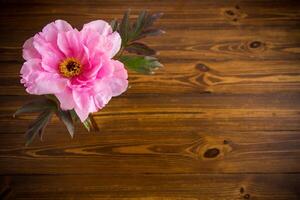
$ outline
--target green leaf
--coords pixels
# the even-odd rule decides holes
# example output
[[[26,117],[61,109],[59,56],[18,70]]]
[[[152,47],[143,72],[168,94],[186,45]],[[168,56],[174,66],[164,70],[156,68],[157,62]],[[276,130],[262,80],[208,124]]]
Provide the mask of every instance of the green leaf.
[[[13,117],[20,114],[27,113],[39,112],[43,111],[47,109],[55,109],[56,107],[56,103],[48,99],[44,98],[45,99],[39,99],[28,103],[24,105],[16,111],[13,115]]]
[[[125,48],[125,50],[131,53],[135,53],[139,55],[152,55],[156,54],[155,50],[152,49],[146,45],[142,43],[135,42],[133,43],[132,43]]]
[[[138,40],[144,38],[148,36],[157,36],[161,35],[165,33],[166,32],[160,29],[147,29],[149,30],[145,30],[140,33],[138,37],[135,38],[135,40]]]
[[[72,117],[70,111],[66,111],[62,110],[59,108],[56,113],[59,118],[65,125],[72,138],[73,138],[74,134],[74,125]]]
[[[40,138],[41,142],[43,139],[43,135],[46,127],[49,123],[51,120],[51,116],[48,121],[46,121],[43,127],[39,130],[38,134]]]
[[[127,68],[135,71],[140,73],[149,74],[153,74],[156,69],[163,66],[155,57],[145,56],[147,57],[137,56],[122,56],[120,59],[120,61],[124,63],[124,64]]]
[[[41,113],[37,119],[30,125],[28,130],[27,130],[25,134],[26,140],[26,146],[28,146],[33,140],[38,133],[40,133],[41,136],[43,131],[43,130],[50,120],[52,116],[53,113],[52,110],[45,110],[45,111]]]
[[[73,122],[75,122],[75,123],[79,121],[79,118],[74,110],[70,110],[70,112]]]
[[[110,23],[111,28],[112,27],[113,32],[118,30],[119,23],[118,22],[115,18],[114,21],[113,19]]]
[[[148,15],[146,21],[145,19],[145,23],[144,28],[148,28],[152,26],[154,22],[163,16],[163,13],[161,12],[157,13],[156,13]]]
[[[122,40],[123,47],[126,44],[129,39],[128,36],[129,36],[130,26],[129,18],[130,10],[127,10],[124,15],[120,25],[120,33]]]
[[[141,11],[141,12],[138,17],[136,22],[133,26],[135,30],[135,36],[136,36],[140,33],[143,28],[146,16],[147,16],[147,11]]]
[[[92,130],[98,132],[99,130],[99,129],[92,115],[90,113],[90,115],[83,123],[84,126],[87,130],[89,132]]]
[[[91,130],[91,124],[89,118],[88,118],[83,122],[82,122],[87,131],[90,132]]]
[[[45,97],[49,99],[51,102],[52,100],[54,104],[55,103],[56,106],[59,107],[60,103],[58,99],[57,99],[55,95],[49,94],[45,95]]]

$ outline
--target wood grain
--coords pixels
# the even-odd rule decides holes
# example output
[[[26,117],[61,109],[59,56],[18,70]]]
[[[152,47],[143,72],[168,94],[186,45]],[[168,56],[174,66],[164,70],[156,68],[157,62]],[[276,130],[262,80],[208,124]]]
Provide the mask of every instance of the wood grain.
[[[260,174],[256,175],[250,174],[219,174],[215,175],[207,174],[197,174],[189,175],[185,174],[173,175],[135,175],[130,175],[80,175],[50,176],[46,175],[32,176],[15,176],[13,180],[7,177],[3,177],[6,188],[6,196],[16,197],[18,199],[100,199],[141,199],[145,200],[174,199],[189,200],[202,199],[206,200],[215,199],[223,199],[227,200],[238,199],[262,199],[273,200],[275,195],[277,199],[283,200],[287,199],[292,200],[298,200],[300,179],[299,175],[293,175],[289,174],[281,175],[277,174],[273,175],[265,174]],[[289,179],[289,185],[283,184]]]
[[[21,1],[11,0],[0,2],[0,181],[0,199],[142,199],[146,200],[171,199],[193,200],[198,199],[278,199],[287,200],[300,198],[300,44],[300,3],[296,1],[273,1],[269,0],[249,1],[211,1],[177,0],[153,1],[121,0],[103,1],[95,0],[74,1],[70,0],[56,1]],[[158,57],[165,66],[154,75],[148,76],[130,72],[130,87],[126,93],[119,97],[113,98],[105,108],[94,115],[97,124],[100,128],[100,133],[87,134],[82,126],[76,126],[76,136],[72,140],[58,118],[53,119],[46,131],[44,141],[35,140],[31,146],[25,147],[24,133],[30,121],[37,116],[33,114],[12,118],[14,111],[22,104],[38,97],[27,95],[23,87],[20,83],[19,72],[23,62],[22,55],[22,46],[25,40],[42,29],[44,25],[56,19],[65,19],[79,30],[85,22],[97,19],[109,20],[122,17],[123,12],[130,7],[134,18],[143,9],[158,12],[165,12],[164,16],[157,24],[167,32],[164,36],[144,40],[152,47],[159,51]]]

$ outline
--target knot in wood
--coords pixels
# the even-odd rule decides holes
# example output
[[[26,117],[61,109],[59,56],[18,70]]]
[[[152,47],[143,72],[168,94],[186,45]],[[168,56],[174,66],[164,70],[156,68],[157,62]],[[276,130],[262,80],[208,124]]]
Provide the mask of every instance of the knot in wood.
[[[258,41],[254,41],[249,44],[250,48],[257,48],[261,46],[262,46],[262,42]]]
[[[207,158],[212,158],[216,157],[220,154],[220,150],[216,148],[209,148],[211,149],[207,149],[204,154],[204,157]]]
[[[195,68],[199,70],[200,71],[205,72],[209,71],[209,67],[202,63],[197,63],[199,64],[196,64]]]

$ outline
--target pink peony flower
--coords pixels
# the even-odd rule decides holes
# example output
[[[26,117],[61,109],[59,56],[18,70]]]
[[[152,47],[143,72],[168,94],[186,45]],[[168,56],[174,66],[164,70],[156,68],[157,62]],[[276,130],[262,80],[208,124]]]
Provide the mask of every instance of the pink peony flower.
[[[121,44],[121,39],[118,32],[112,32],[112,29],[108,23],[101,20],[93,21],[84,25],[81,31],[76,30],[68,23],[62,20],[58,20],[45,26],[42,31],[26,41],[23,46],[23,57],[26,61],[23,65],[21,71],[21,83],[25,86],[28,93],[37,95],[54,94],[60,102],[60,107],[64,110],[69,110],[74,109],[81,121],[85,120],[91,112],[95,112],[104,107],[113,96],[117,96],[124,92],[127,88],[128,84],[127,78],[128,78],[127,72],[122,63],[111,58],[119,51]]]

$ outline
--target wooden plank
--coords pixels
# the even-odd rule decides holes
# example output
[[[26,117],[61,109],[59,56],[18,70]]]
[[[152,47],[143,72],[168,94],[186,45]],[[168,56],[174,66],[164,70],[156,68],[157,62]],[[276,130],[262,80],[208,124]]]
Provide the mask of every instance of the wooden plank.
[[[220,199],[228,200],[237,199],[245,199],[296,200],[299,196],[300,175],[284,174],[274,174],[266,175],[260,174],[256,175],[252,174],[236,175],[227,174],[219,175],[210,175],[212,174],[200,175],[195,174],[191,175],[129,175],[122,176],[106,175],[90,175],[78,176],[74,175],[66,176],[47,176],[43,175],[35,176],[11,176],[3,177],[5,181],[6,194],[7,198],[14,197],[17,199],[114,199],[121,199],[126,200],[130,199],[157,200],[163,199],[170,200],[192,200],[199,199],[203,200]]]
[[[240,95],[208,94],[204,94],[196,96],[157,96],[153,95],[143,96],[133,96],[129,98],[125,96],[112,99],[110,104],[99,112],[94,114],[96,120],[101,129],[108,132],[117,131],[141,131],[146,130],[159,132],[162,131],[192,131],[199,130],[220,131],[224,130],[231,131],[256,131],[265,130],[269,131],[278,130],[300,130],[299,119],[299,94],[291,94]],[[22,116],[17,119],[13,119],[12,115],[19,106],[26,102],[30,101],[33,97],[15,96],[17,97],[3,97],[0,103],[2,115],[0,122],[3,126],[0,133],[10,133],[23,132],[35,115],[28,115]],[[64,129],[62,126],[58,127],[54,124],[50,124],[50,128]],[[57,119],[53,122],[57,123]],[[18,123],[18,127],[14,126]]]
[[[206,27],[212,22],[219,23],[218,25],[226,28],[226,26],[230,25],[230,21],[225,21],[228,23],[224,23],[224,19],[236,18],[241,17],[243,24],[256,26],[263,25],[258,22],[265,22],[264,25],[288,25],[290,26],[297,23],[297,18],[299,15],[299,10],[297,10],[298,2],[292,1],[288,3],[281,2],[275,3],[273,1],[255,2],[241,2],[227,1],[210,3],[195,1],[190,1],[187,3],[179,3],[175,4],[172,1],[161,2],[162,1],[151,1],[140,3],[133,1],[131,4],[131,9],[135,14],[142,9],[148,9],[156,11],[162,11],[170,14],[170,18],[178,20],[178,27],[185,21],[190,20],[190,24],[197,28]],[[22,6],[17,7],[10,3],[4,4],[5,8],[3,14],[5,16],[12,16],[16,17],[21,16],[31,17],[33,15],[38,15],[42,17],[50,17],[46,15],[59,17],[63,16],[73,19],[78,22],[86,18],[98,18],[119,17],[123,11],[128,9],[128,6],[118,2],[88,2],[73,2],[69,4],[64,2],[58,2],[28,3],[30,4],[23,3]],[[194,26],[201,22],[201,26]],[[178,17],[178,13],[182,14],[180,18]],[[16,18],[10,18],[11,22]],[[234,12],[225,12],[229,10]],[[243,12],[243,16],[239,14]],[[8,12],[12,10],[15,12]],[[173,25],[177,26],[174,22]],[[169,6],[163,6],[167,4]],[[171,2],[173,3],[170,7]]]
[[[104,172],[108,174],[159,173],[163,174],[178,173],[277,173],[281,172],[290,173],[299,173],[300,146],[299,131],[273,131],[231,132],[223,131],[216,132],[203,130],[190,132],[184,131],[169,132],[168,130],[157,132],[145,129],[141,131],[111,132],[104,131],[98,134],[89,134],[78,133],[72,141],[66,131],[61,131],[52,128],[47,130],[44,142],[37,142],[25,148],[23,135],[17,134],[0,134],[0,142],[0,170],[1,174],[96,174]]]
[[[242,29],[234,27],[228,30],[214,30],[213,33],[210,29],[198,30],[189,29],[189,25],[181,27],[186,30],[180,32],[180,36],[177,30],[165,28],[166,32],[163,36],[154,38],[154,37],[145,40],[151,46],[159,51],[159,57],[163,59],[167,59],[172,62],[172,59],[187,61],[185,60],[220,61],[231,61],[238,58],[241,61],[266,61],[273,61],[289,59],[290,60],[299,60],[299,49],[298,44],[300,40],[299,34],[300,30],[287,30],[283,28],[259,29]],[[2,61],[22,61],[21,54],[21,48],[25,40],[32,36],[37,32],[41,31],[43,26],[36,26],[35,24],[34,30],[29,30],[25,33],[23,29],[18,29],[12,33],[8,34],[9,30],[4,30],[0,34],[1,38],[0,49],[2,53],[0,57]],[[165,26],[163,24],[159,24],[160,28]],[[45,20],[44,25],[49,22]],[[174,45],[174,41],[176,41],[176,45]]]

